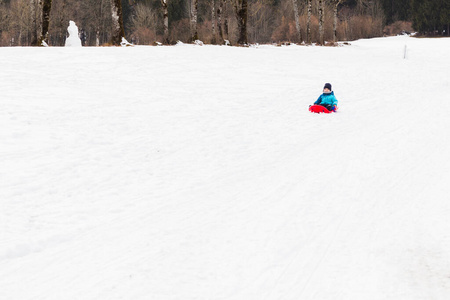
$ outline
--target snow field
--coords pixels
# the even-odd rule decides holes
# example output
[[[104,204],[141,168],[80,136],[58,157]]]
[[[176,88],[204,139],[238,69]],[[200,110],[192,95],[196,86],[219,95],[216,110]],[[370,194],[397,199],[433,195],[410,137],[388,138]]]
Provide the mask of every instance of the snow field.
[[[450,40],[399,37],[356,41],[349,46],[335,48],[262,46],[250,49],[208,46],[100,48],[0,48],[0,123],[0,212],[0,299],[377,299],[447,299],[450,292],[450,243],[449,202],[450,156],[448,87],[450,61],[446,54]],[[310,114],[306,107],[317,99],[325,82],[332,82],[341,109],[335,115]],[[407,44],[407,59],[403,59],[403,45]]]

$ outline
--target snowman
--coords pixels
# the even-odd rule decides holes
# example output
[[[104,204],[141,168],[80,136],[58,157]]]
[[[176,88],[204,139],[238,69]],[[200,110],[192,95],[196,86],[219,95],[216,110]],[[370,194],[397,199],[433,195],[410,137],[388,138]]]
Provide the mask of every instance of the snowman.
[[[78,28],[75,23],[76,22],[71,21],[70,20],[68,29],[69,36],[66,40],[65,45],[65,47],[81,47],[82,45],[81,40],[78,35]]]

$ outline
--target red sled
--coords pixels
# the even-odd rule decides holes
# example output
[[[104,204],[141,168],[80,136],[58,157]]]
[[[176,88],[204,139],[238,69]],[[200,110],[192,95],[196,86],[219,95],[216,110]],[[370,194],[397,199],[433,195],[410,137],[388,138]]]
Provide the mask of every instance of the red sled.
[[[319,105],[313,105],[309,107],[309,111],[315,113],[331,113],[336,111],[331,110],[331,111],[326,108],[326,107]],[[337,111],[337,106],[336,109]]]

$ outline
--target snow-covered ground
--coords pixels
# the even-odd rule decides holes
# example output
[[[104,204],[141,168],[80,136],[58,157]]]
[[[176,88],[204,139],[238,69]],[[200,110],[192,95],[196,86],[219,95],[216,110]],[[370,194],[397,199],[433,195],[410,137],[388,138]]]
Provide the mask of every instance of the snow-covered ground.
[[[356,41],[350,46],[331,48],[293,46],[246,48],[182,45],[171,47],[86,48],[0,48],[0,299],[16,300],[106,299],[204,300],[405,299],[450,299],[450,57],[450,39],[416,39],[409,36]],[[307,106],[317,99],[325,82],[332,82],[341,109],[335,114],[310,114]]]

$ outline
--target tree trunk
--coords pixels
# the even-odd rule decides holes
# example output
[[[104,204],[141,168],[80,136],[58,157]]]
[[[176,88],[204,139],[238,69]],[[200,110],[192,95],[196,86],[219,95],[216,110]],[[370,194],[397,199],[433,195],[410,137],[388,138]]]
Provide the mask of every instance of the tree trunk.
[[[190,20],[191,26],[191,42],[194,42],[199,39],[198,34],[197,24],[198,16],[198,0],[191,0]]]
[[[225,39],[229,40],[229,31],[228,20],[229,16],[228,13],[228,9],[227,0],[224,0],[224,33]]]
[[[168,16],[168,5],[167,1],[169,0],[161,0],[161,2],[163,9],[163,15],[164,31],[163,44],[167,44],[166,45],[170,44],[169,39],[169,35]]]
[[[100,45],[100,32],[98,28],[96,31],[96,46],[99,47]]]
[[[300,44],[301,43],[303,42],[300,25],[299,18],[298,4],[297,0],[292,0],[294,10],[295,22],[297,34],[297,36]]]
[[[22,28],[20,28],[19,31],[18,39],[17,44],[18,46],[22,46],[21,39],[22,41]]]
[[[47,45],[48,43],[48,35],[50,19],[50,15],[52,3],[52,0],[45,0],[43,1],[42,26],[42,32],[39,39],[38,44],[40,47],[44,41]]]
[[[69,0],[64,0],[60,1],[61,0],[57,1],[62,5],[59,8],[59,12],[56,13],[59,14],[59,18],[56,20],[56,24],[52,22],[53,26],[57,27],[58,29],[57,37],[56,38],[55,45],[62,46],[66,45],[65,44],[67,29],[67,25],[65,17],[67,14],[66,5],[67,7],[67,1]]]
[[[307,44],[311,45],[310,44],[312,43],[311,32],[311,24],[312,6],[312,0],[308,0],[307,15]]]
[[[319,0],[319,6],[318,10],[319,16],[319,43],[320,45],[324,45],[324,23],[324,18],[323,1],[325,0]]]
[[[30,0],[30,11],[32,19],[31,38],[31,46],[39,46],[38,35],[37,23],[38,15],[37,10],[38,12],[38,4],[36,0]]]
[[[335,44],[337,41],[337,30],[338,12],[338,7],[340,3],[340,0],[334,0],[334,12],[333,29],[333,40]]]
[[[217,22],[219,34],[220,42],[221,43],[223,44],[224,38],[222,24],[222,18],[223,6],[224,0],[219,0],[219,7],[217,10]]]
[[[211,17],[212,29],[212,35],[211,44],[213,44],[213,45],[217,43],[216,38],[216,29],[215,25],[216,21],[215,1],[213,0],[211,0],[211,9],[212,13]]]
[[[95,30],[96,32],[96,46],[99,47],[100,45],[100,36],[102,24],[103,8],[103,0],[100,1],[99,11],[97,11],[98,15],[96,22]]]
[[[237,43],[240,45],[246,45],[248,44],[247,37],[247,27],[248,9],[248,5],[247,0],[234,0],[235,15],[236,15],[238,25],[239,37]]]
[[[120,45],[121,42],[123,37],[125,36],[123,22],[123,18],[121,0],[111,0],[111,5],[112,21],[113,25],[112,40],[112,44],[116,46]]]

